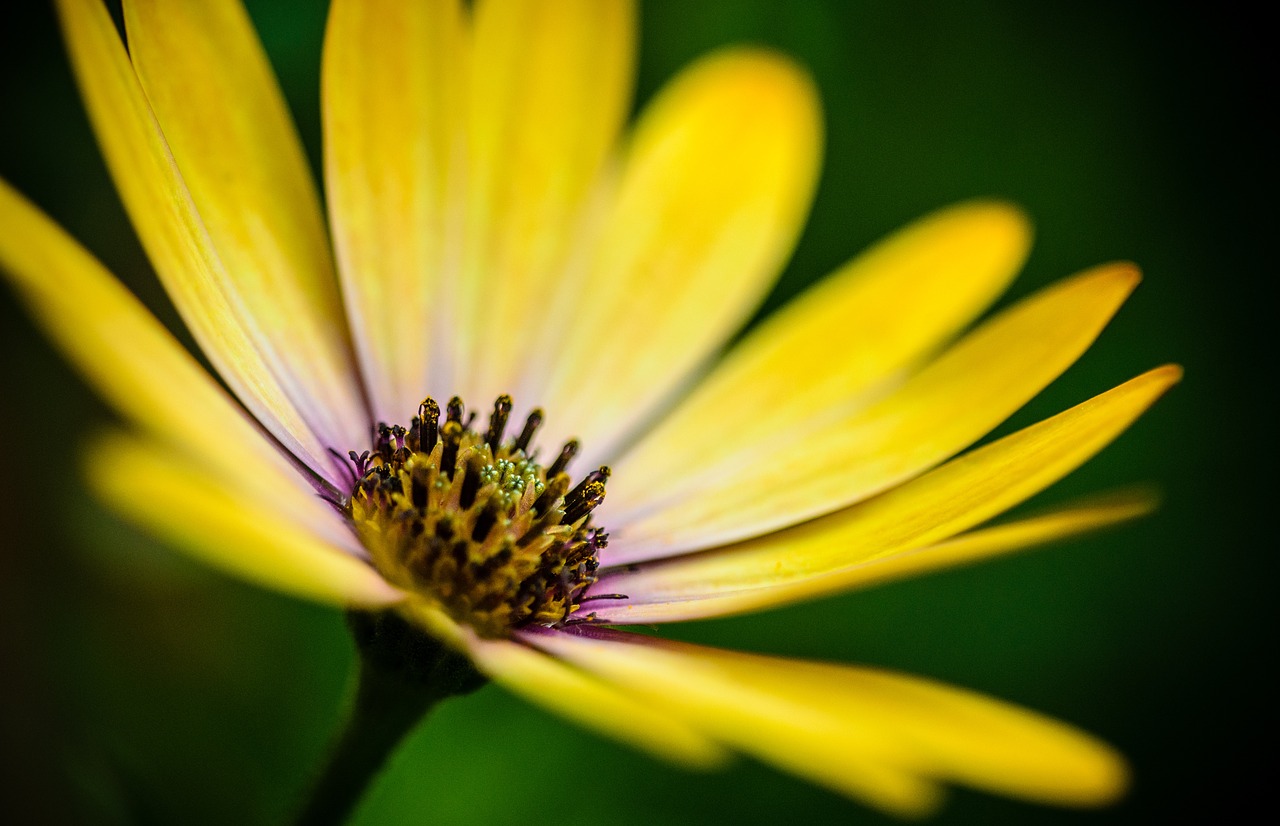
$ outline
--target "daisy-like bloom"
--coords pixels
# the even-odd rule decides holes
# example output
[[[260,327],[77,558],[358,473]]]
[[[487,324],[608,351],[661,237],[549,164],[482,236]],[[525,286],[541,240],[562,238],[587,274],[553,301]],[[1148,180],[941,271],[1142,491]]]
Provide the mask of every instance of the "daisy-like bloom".
[[[1155,369],[1047,420],[962,454],[1079,358],[1138,281],[1132,265],[1107,264],[1064,280],[971,327],[1021,267],[1030,245],[1026,219],[1005,203],[970,202],[930,215],[865,252],[726,349],[791,251],[815,189],[821,142],[819,106],[810,79],[786,58],[761,49],[725,49],[694,63],[659,93],[624,135],[634,57],[634,11],[625,0],[334,0],[322,62],[325,215],[283,98],[245,12],[233,2],[125,0],[127,50],[100,0],[58,0],[70,56],[98,138],[124,204],[165,288],[226,390],[83,248],[10,188],[0,185],[0,265],[56,343],[132,426],[93,445],[88,466],[92,487],[123,514],[212,565],[270,588],[354,610],[393,612],[470,659],[481,673],[528,699],[667,759],[706,768],[742,752],[891,812],[916,815],[933,807],[945,782],[1068,806],[1106,803],[1123,790],[1127,769],[1112,749],[1067,726],[959,689],[889,671],[736,653],[621,630],[759,610],[1017,550],[1129,519],[1150,509],[1146,497],[1108,498],[988,527],[985,523],[1065,476],[1115,438],[1180,376],[1175,366]]]

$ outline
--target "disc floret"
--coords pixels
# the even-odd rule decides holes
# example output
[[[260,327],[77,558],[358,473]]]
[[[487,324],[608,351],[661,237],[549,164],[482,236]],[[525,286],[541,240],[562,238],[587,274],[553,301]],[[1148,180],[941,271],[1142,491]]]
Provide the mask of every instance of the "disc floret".
[[[578,450],[578,442],[568,441],[550,466],[542,467],[530,445],[544,415],[539,409],[531,412],[516,437],[503,439],[513,402],[506,394],[497,399],[485,430],[474,429],[475,412],[464,418],[464,403],[456,396],[448,403],[442,423],[439,405],[428,397],[408,427],[379,425],[372,450],[352,456],[358,477],[347,505],[350,518],[375,567],[390,582],[426,600],[485,637],[500,637],[528,624],[557,625],[568,623],[586,589],[597,580],[598,552],[608,541],[603,529],[591,526],[591,512],[602,502],[609,469],[601,466],[573,486],[565,469]]]

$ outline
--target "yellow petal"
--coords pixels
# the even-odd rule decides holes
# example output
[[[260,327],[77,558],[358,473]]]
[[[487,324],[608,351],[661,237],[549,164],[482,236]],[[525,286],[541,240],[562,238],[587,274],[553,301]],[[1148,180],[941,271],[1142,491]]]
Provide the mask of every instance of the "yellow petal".
[[[808,77],[787,59],[762,50],[730,49],[705,57],[681,74],[646,108],[624,158],[618,192],[589,251],[584,283],[566,282],[547,338],[537,351],[554,372],[545,383],[533,376],[522,397],[556,406],[549,419],[547,437],[578,435],[591,456],[608,455],[622,435],[648,416],[703,364],[756,306],[790,252],[810,203],[819,163],[821,128],[817,95]]]
[[[431,386],[432,360],[447,361],[450,330],[442,325],[449,309],[438,288],[455,274],[449,262],[449,235],[458,232],[460,177],[457,170],[464,134],[464,94],[468,60],[463,14],[459,0],[430,0],[408,3],[397,0],[335,0],[331,6],[323,53],[322,88],[325,175],[336,257],[354,340],[376,420],[406,422]]]
[[[571,255],[577,252],[577,239],[599,177],[629,111],[635,46],[635,10],[631,0],[503,0],[476,4],[467,157],[467,225],[460,287],[457,338],[454,390],[478,405],[515,390],[522,371],[543,369],[532,349],[533,324],[541,320]]]
[[[124,5],[130,56],[174,160],[249,322],[254,341],[278,367],[281,383],[325,444],[349,449],[367,442],[369,423],[357,382],[318,197],[304,153],[277,82],[245,11],[237,0],[210,3],[202,0],[127,0]]]
[[[293,454],[319,472],[327,472],[332,482],[337,477],[329,454],[294,406],[281,382],[280,365],[270,361],[271,352],[258,349],[262,343],[233,280],[229,276],[192,201],[108,13],[98,0],[58,0],[58,7],[75,74],[106,161],[138,235],[176,307],[210,361],[249,410]]]
[[[711,658],[732,679],[750,682],[827,714],[838,725],[856,729],[879,728],[914,752],[909,763],[928,777],[1040,802],[1079,806],[1102,805],[1114,801],[1128,786],[1128,770],[1122,757],[1102,742],[1067,725],[981,695],[920,678],[876,669],[779,659],[689,646],[672,646],[686,656]]]
[[[244,412],[134,297],[72,238],[0,180],[0,224],[7,228],[0,236],[0,272],[6,273],[53,341],[102,396],[123,415],[160,437],[175,451],[194,458],[233,483],[260,496],[273,498],[283,512],[322,524],[333,515]]]
[[[1113,801],[1125,788],[1128,774],[1122,758],[1106,745],[1066,725],[995,700],[919,678],[873,669],[781,659],[664,641],[638,635],[597,631],[587,635],[540,633],[532,641],[551,652],[685,715],[690,723],[739,748],[887,809],[910,814],[935,802],[926,795],[932,781],[950,781],[1032,800],[1069,805],[1097,805]],[[838,785],[843,772],[853,774],[862,762],[921,784],[922,798],[913,802],[911,795],[874,797],[875,791]]]
[[[533,703],[606,735],[643,749],[657,756],[691,768],[706,769],[721,765],[728,756],[716,743],[672,715],[646,705],[594,676],[518,643],[502,640],[482,640],[469,634],[466,647],[479,669],[501,685]]]
[[[864,499],[920,473],[971,444],[1018,409],[1071,365],[1089,346],[1139,280],[1131,264],[1103,266],[1058,283],[1021,302],[982,325],[884,399],[839,421],[808,430],[780,428],[739,445],[734,463],[674,476],[666,498],[633,523],[626,512],[610,515],[616,546],[628,561],[728,543],[784,527]],[[700,464],[692,444],[680,453],[686,463]],[[727,428],[720,440],[737,439]],[[622,491],[613,492],[619,501],[629,502]],[[623,466],[618,480],[628,477]]]
[[[896,814],[916,816],[930,812],[941,801],[939,788],[913,771],[911,751],[879,727],[835,728],[829,715],[792,701],[785,694],[726,673],[710,657],[685,656],[653,639],[633,634],[603,633],[590,637],[555,631],[525,632],[529,642],[629,693],[657,712],[672,714],[722,744]]]
[[[596,593],[627,593],[635,599],[594,602],[590,609],[600,621],[616,624],[648,624],[718,617],[783,605],[963,565],[1092,532],[1149,514],[1158,502],[1152,494],[1139,492],[1108,497],[1061,508],[1041,515],[970,532],[933,546],[910,548],[773,587],[755,588],[667,602],[646,602],[642,593],[628,584],[626,574],[618,573],[604,576],[592,590]]]
[[[748,589],[777,587],[903,550],[938,543],[1009,509],[1066,475],[1111,442],[1181,377],[1181,368],[1165,365],[1060,414],[962,456],[922,476],[867,501],[808,523],[724,548],[638,566],[638,570],[619,575],[614,585],[637,602],[667,602],[714,596]]]
[[[949,339],[1001,293],[1025,261],[1032,233],[1026,217],[1012,205],[990,202],[969,202],[945,209],[916,222],[869,249],[761,324],[733,349],[678,407],[619,461],[610,495],[633,510],[646,510],[669,485],[689,472],[688,456],[697,455],[697,467],[716,471],[744,452],[755,452],[782,432],[802,431],[814,422],[831,421],[867,403],[872,392],[911,369]]]
[[[370,566],[281,516],[272,500],[247,495],[229,488],[166,449],[133,437],[116,435],[94,444],[89,454],[88,469],[90,485],[113,509],[203,562],[254,584],[315,601],[342,606],[387,606],[403,599],[404,595],[384,581]]]

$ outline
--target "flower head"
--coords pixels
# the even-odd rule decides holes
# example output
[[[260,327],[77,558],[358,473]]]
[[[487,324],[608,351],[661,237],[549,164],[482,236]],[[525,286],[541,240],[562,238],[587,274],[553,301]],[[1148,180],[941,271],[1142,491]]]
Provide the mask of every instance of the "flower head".
[[[68,47],[93,124],[126,208],[163,284],[227,391],[80,246],[7,186],[0,184],[0,266],[71,360],[133,426],[92,448],[91,485],[124,514],[214,565],[265,586],[344,607],[396,612],[468,657],[492,680],[582,723],[689,766],[715,766],[733,752],[750,754],[889,811],[918,814],[936,804],[940,783],[955,782],[1036,800],[1085,805],[1112,800],[1125,786],[1124,762],[1105,745],[1066,726],[957,689],[891,672],[736,653],[642,636],[619,628],[750,612],[1008,552],[1126,520],[1151,509],[1147,497],[1112,497],[990,527],[983,524],[1057,481],[1110,443],[1180,376],[1163,366],[1040,423],[962,454],[1047,385],[1086,349],[1138,281],[1131,264],[1105,265],[1064,280],[961,333],[1006,288],[1030,249],[1028,221],[1011,205],[977,200],[932,214],[862,254],[727,348],[782,266],[805,218],[822,153],[819,108],[811,80],[785,57],[759,49],[724,49],[693,64],[656,96],[628,131],[635,12],[625,0],[333,2],[322,65],[326,218],[287,110],[246,14],[236,3],[125,0],[128,52],[99,0],[59,0]]]

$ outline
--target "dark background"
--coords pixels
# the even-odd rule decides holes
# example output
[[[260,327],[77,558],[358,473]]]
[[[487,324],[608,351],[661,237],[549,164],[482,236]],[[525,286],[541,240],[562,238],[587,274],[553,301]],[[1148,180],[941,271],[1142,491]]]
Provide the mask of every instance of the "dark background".
[[[1094,813],[1047,809],[957,790],[938,823],[1166,823],[1176,815],[1207,816],[1256,795],[1272,781],[1274,531],[1263,526],[1274,510],[1274,301],[1265,290],[1274,275],[1274,134],[1258,123],[1276,104],[1263,24],[1220,10],[1189,12],[1164,4],[973,2],[648,2],[643,5],[639,100],[695,56],[723,42],[772,43],[812,68],[825,99],[828,159],[810,224],[769,305],[776,306],[877,237],[934,208],[972,196],[1002,196],[1024,204],[1038,224],[1037,246],[1010,299],[1094,263],[1124,257],[1141,263],[1147,279],[1092,351],[1000,432],[1035,421],[1167,360],[1185,365],[1188,379],[1116,444],[1038,503],[1135,482],[1155,482],[1167,498],[1156,517],[1100,536],[997,562],[755,616],[666,629],[672,635],[755,650],[890,666],[987,691],[1074,722],[1114,743],[1132,759],[1136,783],[1122,804]],[[65,366],[3,289],[0,296],[0,502],[0,761],[0,821],[271,823],[287,812],[337,720],[352,657],[339,613],[243,586],[178,557],[119,523],[84,495],[77,460],[83,440],[113,418]],[[585,733],[491,688],[445,706],[405,744],[363,808],[359,823],[646,823],[883,821],[875,812],[745,759],[721,774],[687,774]],[[140,252],[91,139],[49,9],[16,2],[0,13],[0,172],[70,229],[173,326],[174,317]],[[318,157],[318,61],[325,9],[316,1],[250,3],[314,158]]]

